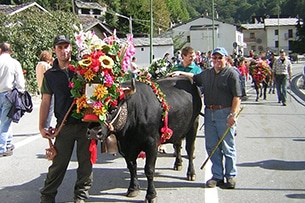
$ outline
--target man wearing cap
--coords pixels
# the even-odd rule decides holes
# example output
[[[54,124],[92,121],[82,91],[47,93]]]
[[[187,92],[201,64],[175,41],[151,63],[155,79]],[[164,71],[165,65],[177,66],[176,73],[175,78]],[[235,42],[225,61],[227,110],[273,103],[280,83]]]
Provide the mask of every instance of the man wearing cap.
[[[54,95],[55,106],[54,111],[57,120],[56,129],[60,126],[63,121],[65,124],[57,136],[56,136],[54,145],[57,152],[57,154],[53,159],[43,186],[40,190],[41,194],[41,202],[55,202],[55,198],[58,188],[62,182],[72,154],[75,143],[77,148],[76,150],[78,163],[77,178],[74,188],[74,202],[84,202],[89,196],[88,191],[92,184],[92,164],[90,160],[91,154],[89,150],[90,142],[86,135],[87,123],[83,123],[80,119],[76,119],[69,114],[64,122],[64,118],[73,101],[70,91],[69,84],[70,80],[75,73],[69,70],[69,66],[71,59],[72,46],[68,37],[64,35],[59,35],[54,40],[53,47],[53,51],[56,55],[56,58],[51,69],[47,70],[44,76],[41,89],[42,97],[39,116],[39,129],[43,138],[54,138],[54,134],[49,130],[44,128],[50,107],[52,95]]]
[[[286,100],[287,102],[287,78],[289,81],[289,83],[291,83],[292,75],[292,66],[291,61],[287,58],[284,50],[282,49],[281,48],[279,58],[274,61],[272,69],[273,69],[273,79],[274,77],[277,93],[278,99],[278,103],[281,103],[282,101],[282,105],[285,106],[287,105]]]
[[[169,74],[169,76],[176,76],[181,75],[193,78],[195,85],[203,87],[205,110],[205,136],[207,153],[210,155],[213,149],[228,127],[230,128],[224,139],[211,158],[212,166],[212,171],[213,177],[206,182],[206,187],[213,187],[220,186],[229,189],[234,189],[236,184],[235,176],[237,175],[235,139],[236,122],[237,118],[236,117],[240,107],[242,92],[241,87],[241,83],[239,75],[232,67],[226,67],[226,65],[228,54],[225,48],[219,47],[214,50],[212,54],[213,68],[205,70],[199,74],[188,73],[179,71]]]

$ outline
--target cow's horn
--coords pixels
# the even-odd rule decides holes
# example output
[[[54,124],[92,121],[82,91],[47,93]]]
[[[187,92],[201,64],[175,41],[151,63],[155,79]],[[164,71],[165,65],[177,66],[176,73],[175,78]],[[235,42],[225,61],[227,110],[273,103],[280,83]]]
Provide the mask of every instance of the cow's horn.
[[[136,91],[135,80],[134,77],[131,81],[131,87],[129,88],[125,88],[123,89],[125,96],[128,96],[134,94]]]

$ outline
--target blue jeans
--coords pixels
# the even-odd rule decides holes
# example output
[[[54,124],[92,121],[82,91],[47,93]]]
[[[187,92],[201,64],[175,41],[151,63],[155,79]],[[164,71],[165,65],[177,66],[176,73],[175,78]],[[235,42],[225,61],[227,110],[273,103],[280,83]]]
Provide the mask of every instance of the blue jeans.
[[[236,159],[235,136],[236,125],[232,126],[222,142],[216,150],[212,157],[211,156],[213,178],[221,179],[233,177],[237,175]],[[205,109],[205,133],[206,149],[208,154],[210,155],[212,151],[223,134],[227,128],[227,116],[229,115],[231,108],[223,108],[225,109],[215,110]]]
[[[0,153],[3,153],[7,151],[7,146],[8,148],[11,144],[13,135],[12,134],[11,125],[12,119],[8,117],[7,116],[8,113],[12,105],[8,99],[6,98],[6,94],[8,94],[7,90],[6,92],[4,92],[0,93]]]
[[[275,75],[276,90],[277,90],[278,101],[280,101],[284,104],[286,104],[287,96],[287,79],[288,75],[284,75],[285,74],[281,75]]]

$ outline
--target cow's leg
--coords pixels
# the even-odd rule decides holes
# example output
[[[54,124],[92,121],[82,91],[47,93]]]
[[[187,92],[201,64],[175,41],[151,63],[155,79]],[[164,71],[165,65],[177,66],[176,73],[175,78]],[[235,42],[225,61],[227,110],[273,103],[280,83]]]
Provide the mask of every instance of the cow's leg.
[[[259,100],[259,96],[260,92],[259,89],[259,85],[258,87],[256,83],[255,85],[256,95],[256,100],[254,101],[258,102]]]
[[[137,165],[136,158],[135,158],[131,160],[127,160],[129,159],[125,158],[127,165],[128,170],[129,168],[130,176],[130,184],[128,188],[127,195],[125,196],[130,197],[135,197],[139,194],[140,188],[139,181],[138,183],[137,170]]]
[[[155,167],[157,156],[158,150],[157,141],[154,141],[153,138],[150,138],[150,140],[145,148],[146,158],[145,169],[145,173],[147,180],[147,190],[145,202],[147,202],[151,203],[155,202],[157,194],[155,188],[154,182],[154,177]]]
[[[263,84],[263,98],[265,101],[267,97],[266,93],[267,95],[267,91],[268,85],[265,81]]]
[[[187,180],[194,181],[195,181],[196,176],[193,161],[194,158],[195,142],[197,131],[199,121],[199,117],[197,117],[193,124],[193,125],[189,132],[187,133],[186,138],[186,150],[188,155],[189,163],[187,173]]]
[[[182,139],[178,142],[173,144],[175,152],[176,157],[174,165],[174,170],[180,171],[181,169],[182,171],[182,162],[181,151]]]

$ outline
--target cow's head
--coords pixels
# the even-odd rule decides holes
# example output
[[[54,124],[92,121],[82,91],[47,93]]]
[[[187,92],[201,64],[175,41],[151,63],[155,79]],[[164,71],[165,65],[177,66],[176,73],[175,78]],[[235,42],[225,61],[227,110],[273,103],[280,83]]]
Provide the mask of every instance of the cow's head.
[[[125,125],[127,118],[128,113],[127,112],[127,105],[126,101],[130,96],[130,95],[134,94],[136,90],[135,85],[135,80],[133,79],[131,83],[131,87],[128,87],[122,88],[124,92],[124,98],[118,102],[118,105],[114,107],[111,107],[106,114],[106,120],[102,125],[99,123],[90,123],[88,128],[87,131],[87,135],[89,139],[93,139],[104,140],[111,134],[119,131],[122,130]]]

